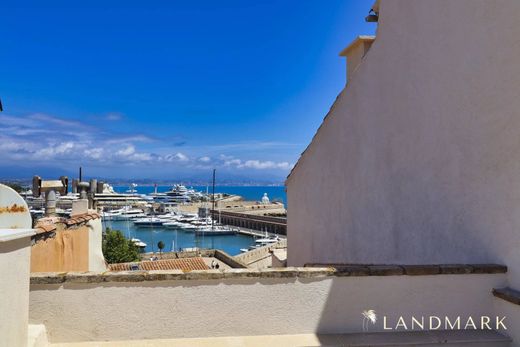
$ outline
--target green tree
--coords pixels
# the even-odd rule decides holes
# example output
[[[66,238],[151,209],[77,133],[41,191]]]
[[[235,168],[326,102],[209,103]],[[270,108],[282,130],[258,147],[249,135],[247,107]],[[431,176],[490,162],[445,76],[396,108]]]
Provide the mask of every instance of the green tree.
[[[8,186],[13,189],[17,192],[19,193],[25,191],[26,189],[19,184],[14,182],[0,182],[1,183],[7,186]]]
[[[132,241],[125,238],[121,231],[107,228],[105,234],[103,238],[102,249],[105,259],[109,264],[116,263],[139,261],[140,259],[139,249]]]
[[[165,245],[163,241],[159,241],[157,245],[158,248],[161,255],[162,255],[162,249],[164,249]]]

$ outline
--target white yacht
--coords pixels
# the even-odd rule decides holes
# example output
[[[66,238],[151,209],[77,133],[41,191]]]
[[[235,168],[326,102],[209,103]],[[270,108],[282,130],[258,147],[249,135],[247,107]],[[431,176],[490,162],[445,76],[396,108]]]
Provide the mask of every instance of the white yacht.
[[[146,217],[144,218],[140,218],[133,221],[134,225],[138,227],[153,227],[162,226],[164,222],[164,221],[159,218],[155,217]]]
[[[105,206],[109,207],[120,206],[126,206],[130,205],[135,206],[147,206],[147,201],[141,196],[137,194],[117,193],[110,184],[105,183],[103,186],[103,191],[96,193],[94,198],[99,206],[101,207]]]
[[[126,206],[122,208],[105,212],[102,212],[102,219],[105,220],[116,221],[125,220],[129,220],[135,218],[143,218],[147,216],[142,209],[133,208],[130,206]]]
[[[280,239],[278,236],[273,237],[269,237],[269,236],[266,230],[263,238],[256,239],[255,242],[257,244],[263,245],[267,245],[275,243],[281,240]]]
[[[179,228],[181,227],[181,223],[174,221],[163,222],[162,226],[168,228]]]
[[[199,235],[203,236],[214,236],[235,235],[237,232],[237,228],[233,228],[228,226],[213,226],[209,225],[211,226],[206,226],[200,227],[196,229],[195,233],[198,237]]]
[[[191,201],[191,199],[189,195],[188,189],[183,185],[175,184],[171,190],[165,193],[171,202],[184,203]]]
[[[132,238],[131,240],[137,247],[141,248],[145,248],[147,245],[147,244],[143,242],[139,239],[135,238]]]
[[[119,220],[119,218],[121,215],[121,210],[114,210],[112,211],[107,212],[103,211],[101,214],[101,217],[102,221],[112,221]]]

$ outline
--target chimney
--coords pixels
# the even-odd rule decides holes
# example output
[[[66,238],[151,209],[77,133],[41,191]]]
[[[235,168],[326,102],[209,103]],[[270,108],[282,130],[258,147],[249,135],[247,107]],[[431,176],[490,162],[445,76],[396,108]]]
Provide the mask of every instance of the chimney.
[[[352,76],[354,72],[361,63],[363,58],[366,54],[370,48],[375,39],[375,36],[359,36],[343,50],[341,51],[339,55],[346,58],[347,68],[347,83]]]

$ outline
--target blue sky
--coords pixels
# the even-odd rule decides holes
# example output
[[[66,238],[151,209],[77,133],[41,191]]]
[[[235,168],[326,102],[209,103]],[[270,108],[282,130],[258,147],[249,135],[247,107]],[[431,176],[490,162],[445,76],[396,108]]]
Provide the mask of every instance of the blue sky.
[[[0,177],[73,174],[81,164],[89,176],[108,178],[149,178],[170,179],[207,176],[215,166],[223,177],[283,180],[309,142],[335,98],[345,84],[345,62],[337,53],[359,34],[374,34],[375,25],[363,22],[373,0],[225,1],[145,1],[76,2],[0,3],[1,14],[0,94],[5,110],[0,115]]]

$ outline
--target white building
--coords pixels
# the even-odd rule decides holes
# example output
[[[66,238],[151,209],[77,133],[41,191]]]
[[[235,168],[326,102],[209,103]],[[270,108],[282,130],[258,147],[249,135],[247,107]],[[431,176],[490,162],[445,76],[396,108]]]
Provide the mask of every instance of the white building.
[[[307,263],[400,263],[493,262],[509,265],[511,284],[520,289],[520,69],[520,26],[512,24],[520,14],[520,1],[415,1],[393,0],[380,2],[377,39],[364,37],[355,41],[346,51],[349,79],[310,144],[301,157],[287,180],[289,265],[303,265]]]

